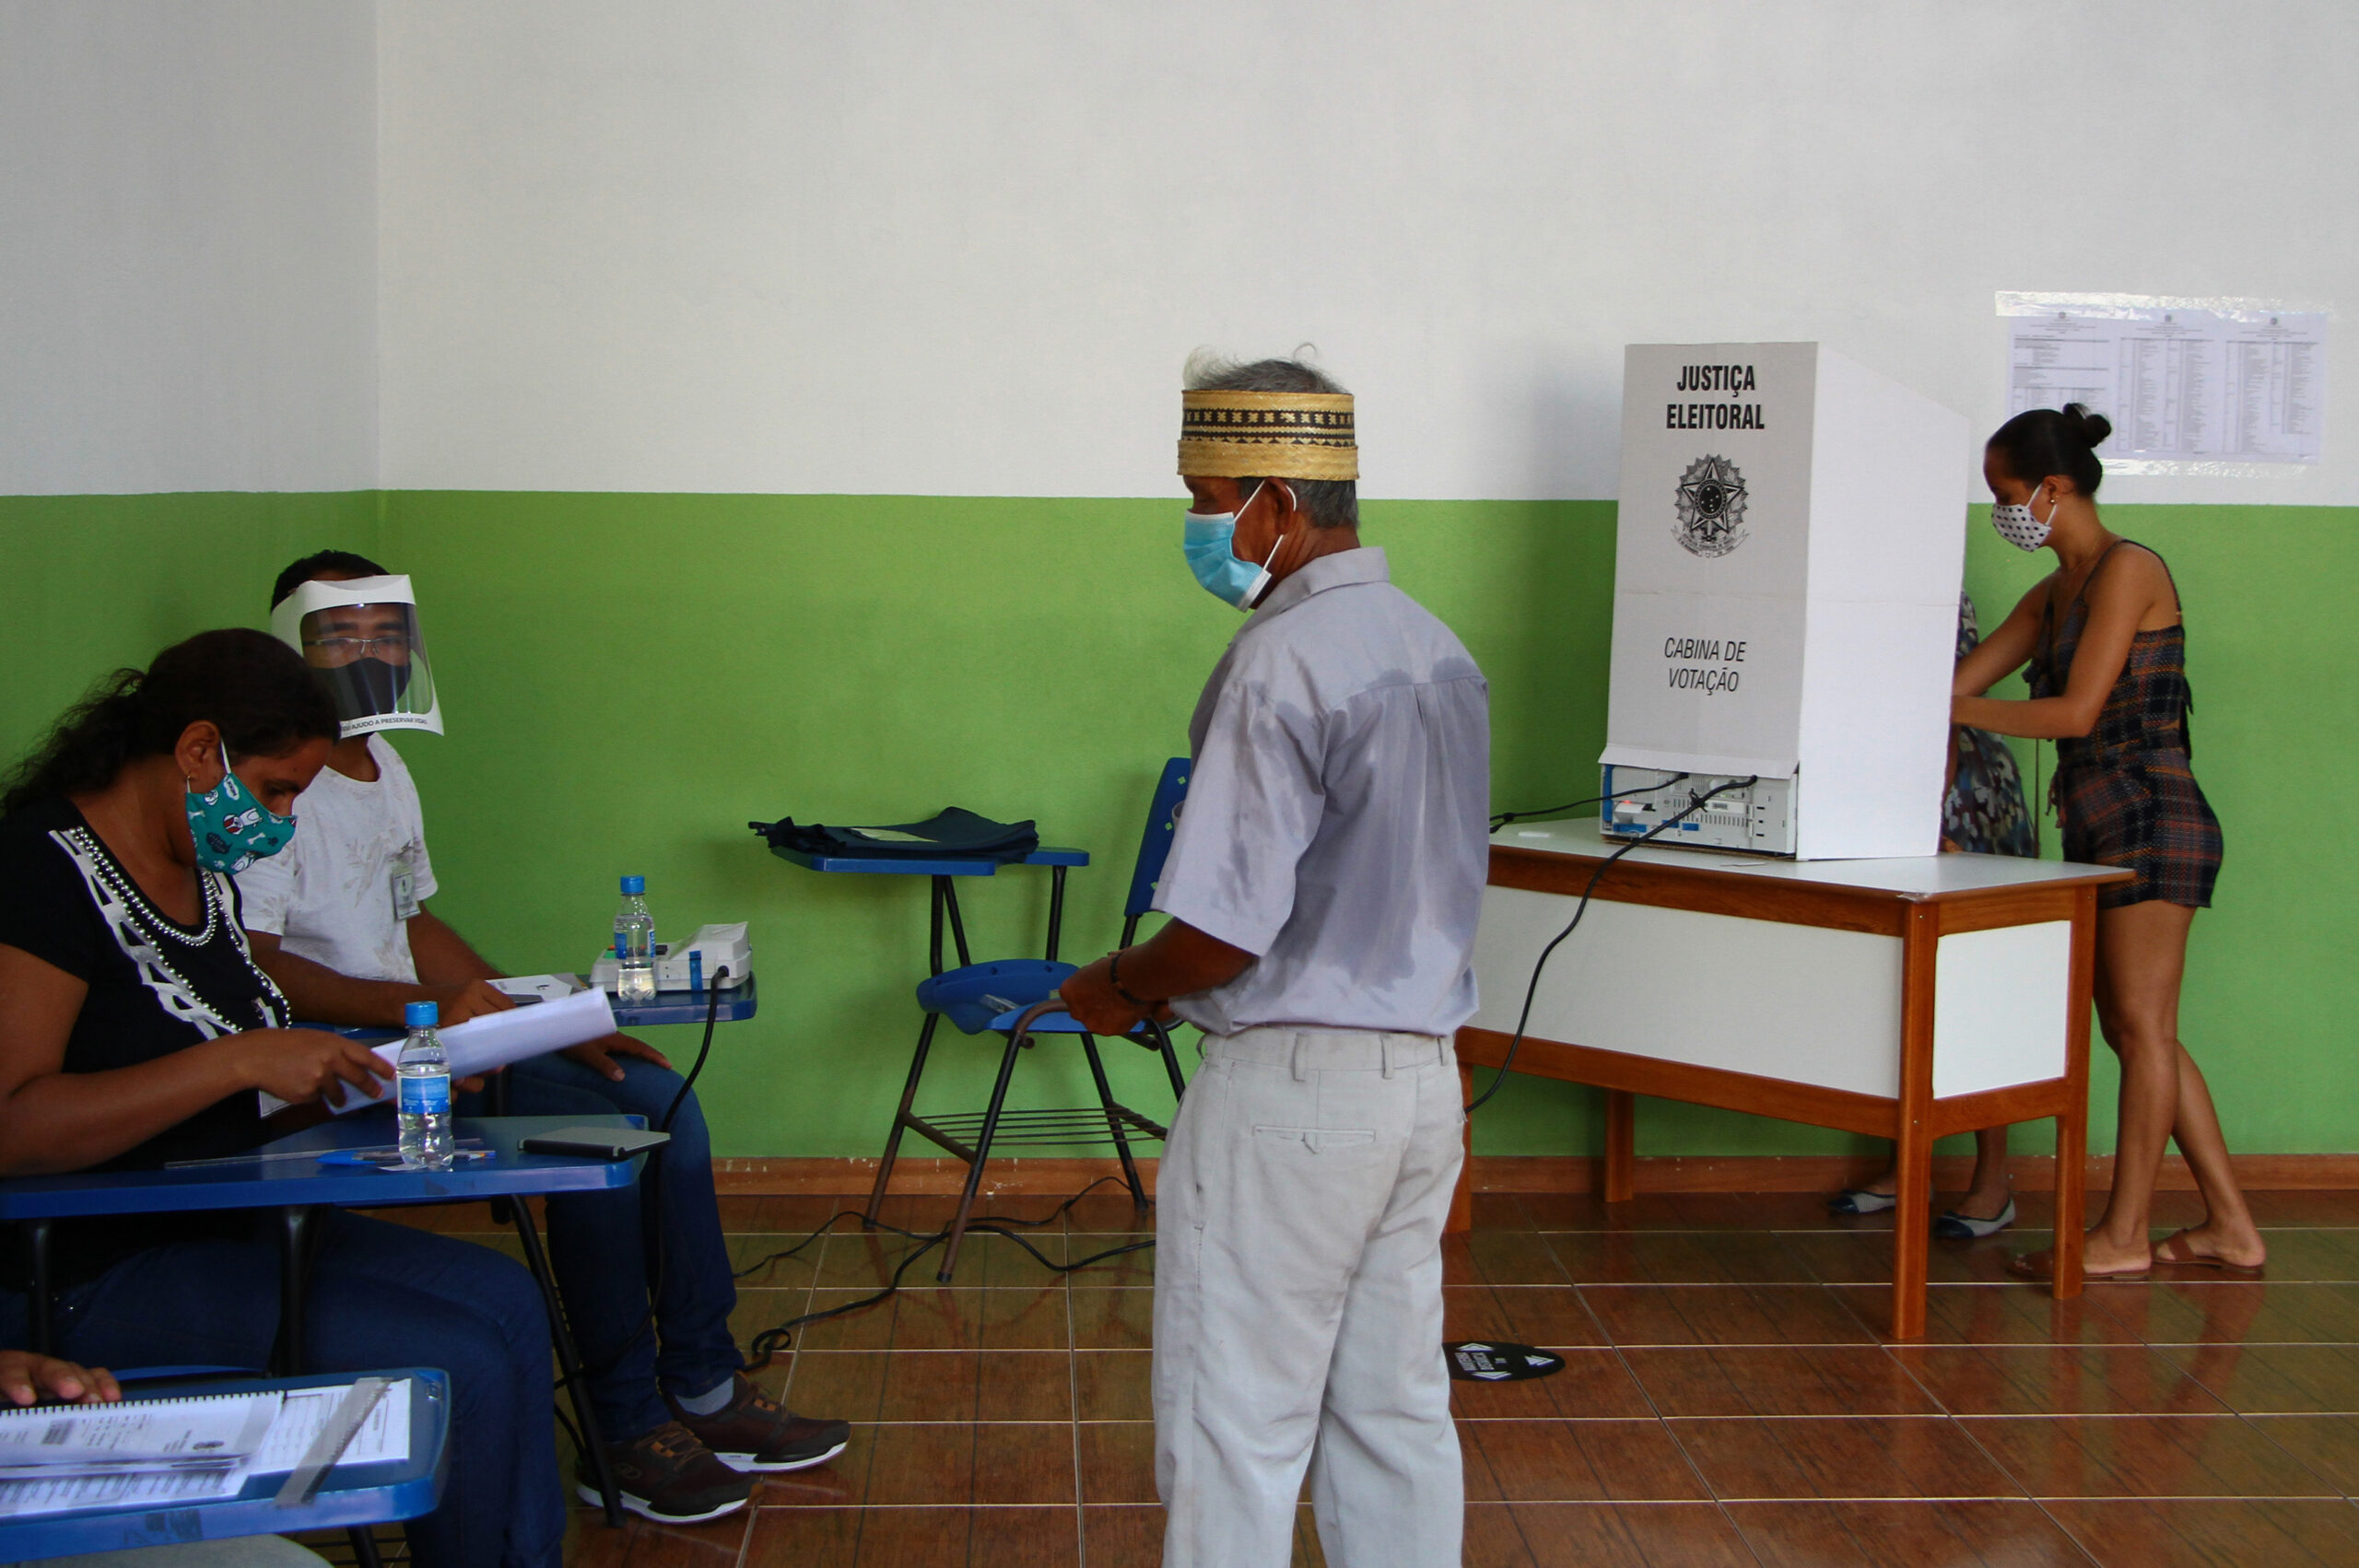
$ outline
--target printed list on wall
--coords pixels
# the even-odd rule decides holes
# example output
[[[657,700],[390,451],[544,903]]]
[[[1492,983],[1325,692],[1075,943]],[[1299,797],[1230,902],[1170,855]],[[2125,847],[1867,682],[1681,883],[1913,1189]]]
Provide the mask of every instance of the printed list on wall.
[[[2326,380],[2326,314],[2245,299],[2194,299],[2109,294],[2044,295],[2001,292],[1997,308],[2009,328],[2008,413],[2079,402],[2109,418],[2115,432],[2097,451],[2114,473],[2263,474],[2321,461]]]

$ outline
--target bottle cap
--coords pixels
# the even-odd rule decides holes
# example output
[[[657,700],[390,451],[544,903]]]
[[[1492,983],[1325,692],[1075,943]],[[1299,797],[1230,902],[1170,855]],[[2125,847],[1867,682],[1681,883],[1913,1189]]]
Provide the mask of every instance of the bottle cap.
[[[404,1020],[406,1028],[436,1027],[439,1023],[439,1006],[433,1000],[419,1000],[405,1004]]]
[[[641,875],[625,875],[620,878],[621,893],[626,895],[642,895],[645,891],[645,878]]]

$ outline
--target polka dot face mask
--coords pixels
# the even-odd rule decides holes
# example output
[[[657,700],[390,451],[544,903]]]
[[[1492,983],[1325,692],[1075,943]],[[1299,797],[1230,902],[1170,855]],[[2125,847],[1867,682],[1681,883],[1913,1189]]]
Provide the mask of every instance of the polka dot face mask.
[[[2026,552],[2036,551],[2043,546],[2049,536],[2060,498],[2052,504],[2046,521],[2036,519],[2030,502],[2037,498],[2043,482],[2023,504],[1997,504],[1992,507],[1991,521],[1995,531],[2009,543]]]

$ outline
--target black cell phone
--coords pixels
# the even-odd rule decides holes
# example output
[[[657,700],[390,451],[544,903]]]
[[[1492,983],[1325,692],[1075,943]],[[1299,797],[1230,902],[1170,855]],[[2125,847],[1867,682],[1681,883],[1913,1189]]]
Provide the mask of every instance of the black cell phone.
[[[651,1151],[670,1141],[669,1133],[625,1128],[584,1127],[567,1128],[525,1137],[519,1145],[524,1153],[580,1156],[615,1161],[627,1159]]]

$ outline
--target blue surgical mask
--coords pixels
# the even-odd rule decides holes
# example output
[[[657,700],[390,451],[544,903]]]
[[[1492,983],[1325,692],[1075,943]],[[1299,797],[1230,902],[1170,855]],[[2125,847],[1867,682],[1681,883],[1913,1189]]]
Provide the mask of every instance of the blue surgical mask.
[[[222,754],[224,778],[213,790],[201,795],[192,788],[187,789],[185,802],[197,863],[207,870],[232,875],[283,848],[291,838],[298,818],[270,812],[249,795],[229,766],[225,747]]]
[[[1239,610],[1250,610],[1268,582],[1270,563],[1266,560],[1258,568],[1235,556],[1232,541],[1238,518],[1260,494],[1260,485],[1233,513],[1202,514],[1191,511],[1187,513],[1182,549],[1193,575],[1205,591]],[[1271,551],[1271,560],[1283,542],[1283,534]]]

